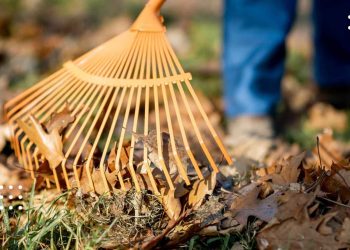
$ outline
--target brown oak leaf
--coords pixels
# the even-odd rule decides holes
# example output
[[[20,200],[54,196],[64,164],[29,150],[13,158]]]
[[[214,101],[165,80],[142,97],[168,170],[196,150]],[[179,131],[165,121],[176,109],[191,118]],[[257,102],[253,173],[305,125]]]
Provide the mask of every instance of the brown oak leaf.
[[[28,137],[38,148],[40,152],[48,161],[51,169],[55,168],[62,162],[63,158],[64,160],[62,139],[57,128],[53,128],[51,132],[46,132],[43,127],[39,122],[34,116],[30,115],[29,119],[31,123],[31,127],[28,123],[18,119],[18,126],[25,132]]]
[[[273,183],[279,185],[287,185],[291,183],[297,183],[300,172],[299,166],[305,157],[306,152],[304,152],[300,154],[295,156],[292,156],[287,159],[282,161],[282,163],[278,166],[277,167],[275,173],[271,175],[272,181]]]
[[[349,247],[350,246],[337,240],[336,234],[329,229],[325,230],[325,228],[322,229],[323,233],[319,231],[319,228],[326,227],[324,223],[328,222],[333,217],[335,213],[331,213],[314,220],[310,220],[309,218],[305,218],[302,220],[288,219],[282,223],[278,223],[272,226],[262,229],[258,235],[257,238],[259,249],[336,249]]]
[[[290,218],[294,218],[298,220],[304,217],[307,212],[306,208],[309,205],[314,201],[315,197],[315,195],[311,193],[299,193],[291,191],[287,191],[287,192],[281,194],[278,198],[278,204],[279,204],[277,213],[275,217],[280,221],[282,221],[286,220]]]
[[[247,224],[247,220],[249,216],[254,216],[264,221],[269,222],[275,215],[277,211],[277,198],[279,195],[279,193],[275,193],[262,200],[258,198],[261,188],[258,184],[253,183],[241,189],[240,196],[233,199],[231,206],[228,212],[231,216],[237,220],[240,224],[245,225]]]

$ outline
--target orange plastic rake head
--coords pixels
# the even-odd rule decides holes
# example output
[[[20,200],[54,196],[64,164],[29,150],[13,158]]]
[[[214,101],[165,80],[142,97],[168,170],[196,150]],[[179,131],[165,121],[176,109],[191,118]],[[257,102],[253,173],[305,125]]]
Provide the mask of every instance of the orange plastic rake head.
[[[231,165],[231,159],[205,113],[197,96],[190,83],[191,75],[184,71],[165,35],[165,29],[159,10],[165,0],[150,0],[129,30],[110,40],[75,60],[65,63],[62,69],[28,89],[18,96],[6,103],[5,110],[8,121],[13,127],[12,144],[19,159],[26,170],[30,171],[35,179],[35,171],[41,168],[46,159],[53,173],[53,180],[45,180],[49,187],[53,182],[58,189],[76,186],[80,187],[86,183],[81,183],[84,170],[91,190],[95,190],[96,176],[92,174],[97,168],[105,190],[111,191],[107,179],[111,170],[108,166],[112,155],[114,162],[113,172],[117,175],[120,188],[125,189],[125,181],[123,172],[127,171],[131,183],[138,192],[141,188],[138,176],[139,168],[135,166],[135,151],[139,133],[150,140],[151,120],[155,122],[155,127],[152,131],[155,147],[151,149],[145,145],[142,149],[142,168],[147,174],[154,192],[159,193],[154,175],[154,169],[160,170],[169,188],[174,190],[174,179],[180,178],[189,185],[188,164],[183,160],[184,154],[188,162],[199,178],[204,178],[192,148],[193,142],[189,140],[189,132],[195,134],[196,140],[213,170],[218,172],[218,168],[208,148],[206,139],[198,125],[204,123],[227,162]],[[123,144],[127,138],[131,138],[127,163],[122,161],[125,148]],[[168,161],[168,155],[164,155],[164,137],[166,133],[172,161]],[[55,114],[61,117],[58,125],[50,119]],[[191,132],[184,128],[184,120],[192,125]],[[194,109],[200,113],[201,120],[194,116]],[[160,117],[160,109],[165,110],[165,117]],[[175,136],[174,123],[180,129]],[[149,160],[152,153],[153,161]]]

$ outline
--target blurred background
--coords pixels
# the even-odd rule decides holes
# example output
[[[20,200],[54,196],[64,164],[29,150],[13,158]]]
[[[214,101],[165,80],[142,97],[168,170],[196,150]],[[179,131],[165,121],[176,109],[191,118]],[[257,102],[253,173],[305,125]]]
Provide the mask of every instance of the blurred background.
[[[21,90],[30,86],[61,67],[62,63],[78,56],[114,36],[127,29],[145,4],[145,0],[31,0],[0,0],[0,100],[2,104]],[[336,110],[325,104],[311,104],[314,97],[312,73],[312,52],[310,18],[310,1],[299,1],[299,7],[297,22],[288,39],[288,56],[285,76],[283,80],[283,88],[284,100],[280,103],[278,111],[280,123],[284,124],[282,134],[283,138],[290,143],[295,143],[308,148],[314,145],[316,133],[324,127],[332,127],[337,137],[343,140],[349,140],[350,134],[347,124],[349,112]],[[221,31],[222,2],[209,0],[168,0],[162,11],[166,23],[168,36],[186,70],[191,72],[193,76],[193,85],[205,95],[212,106],[211,112],[217,113],[220,117],[220,122],[224,127],[223,106],[221,80]]]

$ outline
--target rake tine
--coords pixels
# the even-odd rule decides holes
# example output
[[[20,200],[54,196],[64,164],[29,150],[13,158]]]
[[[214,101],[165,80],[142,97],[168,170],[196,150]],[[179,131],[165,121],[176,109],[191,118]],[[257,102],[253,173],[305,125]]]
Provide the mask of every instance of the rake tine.
[[[191,185],[187,175],[187,172],[184,167],[183,164],[179,158],[176,147],[173,130],[172,125],[169,108],[168,100],[167,95],[164,84],[161,85],[162,90],[164,105],[168,127],[170,138],[170,143],[172,148],[172,152],[179,172],[182,177],[187,185]],[[156,51],[158,70],[160,73],[160,77],[162,78],[164,77],[163,72],[163,68],[166,72],[166,74],[168,73],[166,65],[163,65],[163,63],[160,58],[159,51],[159,49]],[[159,39],[156,39],[156,46],[159,48]],[[169,83],[167,84],[171,84],[173,83]]]
[[[215,131],[208,118],[196,94],[195,93],[193,88],[188,80],[186,79],[185,81],[186,85],[194,100],[200,112],[214,139],[219,147],[225,158],[227,162],[227,163],[231,165],[233,163],[232,159],[229,155],[221,140]]]
[[[130,170],[135,174],[133,162],[134,151],[135,141],[135,137],[134,135],[137,131],[137,125],[139,113],[140,107],[141,88],[142,87],[138,87],[137,90],[136,102],[134,118],[132,130],[131,139],[130,151],[129,158],[129,163],[128,165]],[[135,177],[136,179],[136,174]]]
[[[80,113],[76,118],[74,122],[69,129],[65,135],[64,139],[63,137],[63,142],[65,142],[70,136],[78,124],[80,120],[84,115],[91,103],[95,97],[100,87],[96,86],[96,90],[94,93],[95,87],[94,85],[83,98],[79,103],[74,111],[73,112],[74,117],[78,111],[79,112],[80,107],[84,104],[87,98],[88,100],[85,106],[80,110]],[[69,156],[76,142],[80,136],[82,131],[84,128],[84,126],[82,126],[74,138],[65,155],[65,159],[63,161],[61,165],[63,169],[66,169],[66,163]],[[73,167],[74,177],[77,184],[77,187],[79,188],[81,187],[80,183],[80,179],[77,167],[77,165],[73,163]],[[90,187],[91,185],[91,175],[89,175],[90,171],[87,171],[88,177],[90,181]],[[102,58],[101,56],[101,62],[105,61],[107,57],[103,56]],[[96,67],[92,67],[92,69],[96,69],[98,67],[94,66]],[[84,120],[86,121],[89,119],[87,118]],[[101,72],[101,67],[99,71]]]
[[[69,76],[67,73],[66,78],[61,79],[66,83],[62,85],[58,84],[56,84],[51,88],[50,88],[43,93],[37,92],[35,94],[39,95],[37,96],[34,95],[25,99],[17,105],[19,106],[17,107],[23,108],[20,106],[25,106],[25,107],[16,113],[12,115],[11,111],[9,112],[8,117],[10,117],[9,121],[15,121],[20,118],[20,116],[28,114],[29,112],[33,113],[34,112],[42,106],[40,105],[44,105],[47,97],[50,96],[55,96],[67,83],[67,85],[71,85],[72,84],[71,79],[73,79],[73,76]],[[53,84],[55,83],[57,82],[53,82]],[[32,97],[35,96],[34,98]]]
[[[144,144],[144,154],[143,156],[144,160],[143,164],[147,171],[147,173],[150,178],[151,184],[154,191],[156,195],[159,195],[160,193],[158,189],[151,169],[148,163],[148,157],[147,148]],[[145,101],[145,111],[144,130],[144,136],[146,136],[148,135],[148,131],[149,113],[149,96],[150,90],[149,86],[146,86]]]
[[[74,143],[73,141],[70,148],[71,150],[74,145],[75,145],[80,135],[81,137],[82,133],[93,114],[94,111],[97,107],[100,101],[106,92],[107,86],[103,87],[98,96],[96,100],[85,118],[85,119],[79,131],[75,137]],[[73,162],[73,166],[77,166],[79,158],[86,143],[88,139],[88,136],[86,136],[83,143],[80,147],[80,149],[78,152],[78,153]],[[94,191],[95,189],[93,183],[91,174],[88,168],[89,168],[89,164],[86,164],[87,175],[90,182],[90,186]]]
[[[156,127],[157,141],[157,145],[159,161],[170,189],[170,190],[174,190],[175,189],[169,173],[165,164],[162,151],[162,141],[160,127],[159,105],[158,91],[158,87],[157,85],[153,85],[154,95],[155,111]],[[156,64],[155,51],[156,49],[154,45],[154,35],[153,33],[151,37],[152,39],[152,44],[153,44],[151,57],[152,63],[152,72],[153,78],[157,78],[157,71]]]
[[[89,118],[92,113],[91,109],[86,118],[84,122],[73,139],[65,155],[65,158],[62,163],[63,167],[65,167],[66,161],[68,158],[74,146],[82,132]],[[92,90],[94,89],[92,87],[90,91],[94,93],[92,94],[87,102],[87,105],[83,108],[81,112],[78,116],[76,120],[73,124],[70,129],[67,133],[67,138],[68,138],[70,134],[78,123],[80,119],[84,114],[87,108],[100,90],[102,86],[97,86],[97,91],[93,92]],[[73,169],[78,188],[80,188],[81,187],[79,177],[76,164],[73,163]]]
[[[228,164],[232,164],[232,160],[219,137],[218,136],[211,124],[203,108],[190,83],[188,79],[185,79],[185,81],[186,85],[190,92],[197,106],[211,133],[219,147],[223,154]],[[166,43],[171,56],[173,60],[173,61],[177,67],[178,71],[183,75],[184,71],[179,61],[169,43],[169,41],[165,40]]]
[[[176,84],[179,90],[184,104],[191,121],[195,133],[197,138],[198,138],[200,145],[210,164],[215,172],[219,172],[218,168],[215,163],[204,142],[200,132],[197,125],[196,121],[194,117],[186,96],[186,95],[182,87],[182,83],[179,81],[177,81]],[[176,67],[177,65],[179,72],[184,73],[178,61],[177,60],[178,64],[176,64],[174,52],[169,48],[166,50],[171,53],[170,54],[172,57],[172,61],[169,62],[171,66],[173,64],[173,59],[175,62]],[[169,42],[165,40],[167,43]]]
[[[123,88],[117,107],[117,108],[114,115],[111,128],[110,128],[105,146],[102,154],[101,161],[102,162],[104,162],[106,158],[108,148],[111,142],[112,137],[118,118],[121,108],[126,92],[126,88]],[[125,186],[121,175],[119,170],[117,175],[119,182],[121,186],[122,190],[125,190]],[[117,90],[119,91],[119,87]]]
[[[192,152],[190,148],[186,134],[183,123],[178,104],[173,85],[173,83],[169,83],[169,88],[173,102],[174,107],[178,122],[180,129],[181,134],[184,144],[187,153],[195,170],[197,174],[200,179],[204,179],[202,173],[199,168],[197,161],[196,161]],[[161,45],[161,54],[164,64],[168,64],[168,65],[171,70],[173,74],[176,74],[176,71],[173,64],[172,64],[170,60],[171,60],[170,55],[167,53],[166,48],[164,44],[164,39]],[[168,67],[164,67],[166,68],[166,74],[170,74]],[[167,61],[167,63],[164,62]]]
[[[134,118],[132,130],[131,139],[129,162],[129,169],[135,174],[133,163],[134,150],[135,142],[135,138],[134,134],[137,133],[137,127],[139,114],[141,97],[141,93],[142,87],[138,85],[137,93]],[[135,69],[133,78],[136,79],[139,73],[139,68],[140,70],[140,74],[142,74],[144,63],[141,63],[142,62],[140,61],[144,62],[144,53],[142,53],[142,56],[137,58],[136,69]],[[141,44],[140,52],[144,50],[144,44]],[[140,64],[141,64],[141,68],[140,69]],[[136,179],[136,174],[135,177]]]
[[[83,151],[96,124],[101,114],[103,114],[103,109],[106,104],[108,100],[111,95],[113,89],[111,88],[110,87],[105,95],[103,100],[92,123],[91,124],[89,129],[85,136],[85,138],[80,147],[80,149],[75,157],[76,160],[79,159]],[[91,161],[92,157],[97,146],[97,141],[96,139],[90,151],[90,153],[86,161],[86,165],[90,165],[90,163],[93,165]],[[106,182],[105,178],[102,182]],[[102,131],[98,133],[100,134],[103,132]],[[105,93],[105,90],[103,90],[103,93]],[[96,136],[99,138],[99,135]],[[109,188],[108,190],[105,191],[109,191]],[[107,187],[108,189],[108,184]]]
[[[118,146],[116,158],[115,162],[116,166],[116,169],[120,169],[124,166],[119,166],[119,164],[123,142],[125,134],[128,121],[129,113],[130,113],[131,103],[135,87],[131,86],[130,89],[129,98],[128,98],[126,110],[124,116],[123,124],[121,130]],[[136,61],[136,57],[132,55],[135,53],[137,54],[137,50],[139,49],[138,43],[141,39],[136,39],[135,44],[133,47],[134,48],[131,54],[130,59],[132,59],[128,67],[127,77],[125,78],[129,79],[130,78],[135,66]],[[129,167],[129,170],[137,192],[141,192],[140,186],[137,179],[136,174],[133,167]],[[136,66],[136,70],[137,68],[139,66]]]
[[[30,101],[33,100],[42,94],[42,92],[46,90],[51,87],[54,83],[53,79],[57,77],[64,77],[64,73],[62,76],[63,71],[64,72],[63,68],[52,75],[25,91],[21,94],[13,99],[9,101],[4,105],[4,109],[8,112],[6,112],[6,117],[9,118],[17,111],[21,109],[24,106]],[[9,108],[15,104],[15,103],[19,103],[11,109]],[[36,90],[41,89],[41,92]],[[66,75],[68,75],[67,72]],[[42,89],[40,88],[43,87]],[[28,96],[30,97],[25,97]]]
[[[131,103],[134,91],[134,87],[131,87],[128,100],[127,107],[125,112],[124,119],[120,135],[117,153],[116,159],[115,161],[116,165],[116,169],[120,169],[124,166],[119,166],[119,164],[123,142],[124,137],[128,120],[127,120],[129,116]],[[129,169],[130,173],[132,178],[135,185],[136,191],[139,192],[141,191],[140,186],[137,179],[136,174],[133,168],[134,167],[130,168]]]
[[[204,142],[200,132],[197,125],[196,121],[194,117],[191,109],[189,104],[185,93],[180,82],[177,82],[177,86],[179,90],[188,113],[193,127],[196,135],[199,141],[200,145],[210,164],[215,172],[219,172],[219,170],[214,160],[208,150]]]
[[[148,134],[149,127],[149,119],[150,97],[150,88],[149,84],[145,84],[145,104],[144,125],[144,134],[145,138]],[[144,152],[143,156],[144,162],[143,160],[143,165],[146,169],[148,175],[150,179],[152,187],[156,195],[160,195],[160,193],[158,189],[151,169],[148,163],[148,151],[146,146],[144,144]],[[151,57],[150,34],[146,33],[146,35],[145,33],[146,39],[145,43],[147,44],[146,57],[146,79],[149,81],[151,74]]]
[[[116,99],[118,92],[119,92],[119,88],[116,88],[114,91],[113,95],[109,104],[100,128],[99,129],[99,130],[94,143],[91,150],[90,154],[88,157],[88,161],[90,161],[91,160],[93,156],[93,152],[94,152],[98,144],[100,138],[104,129],[111,111],[114,103]],[[101,175],[106,192],[110,192],[106,177],[105,172],[104,165],[104,161],[101,161],[100,164],[99,168],[100,168]],[[104,157],[105,156],[102,156],[102,160]]]

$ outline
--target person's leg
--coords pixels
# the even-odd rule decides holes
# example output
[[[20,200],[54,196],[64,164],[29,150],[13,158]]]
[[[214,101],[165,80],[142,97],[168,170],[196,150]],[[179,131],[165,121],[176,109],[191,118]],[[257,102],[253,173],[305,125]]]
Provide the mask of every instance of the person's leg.
[[[284,71],[285,47],[285,40],[294,20],[297,0],[225,0],[224,13],[224,38],[223,61],[224,93],[229,136],[225,139],[227,146],[233,146],[233,154],[258,160],[262,160],[267,154],[269,149],[273,144],[273,131],[272,120],[269,116],[274,110],[276,105],[280,98],[280,83]]]
[[[271,0],[225,0],[224,13],[224,38],[223,61],[224,93],[226,108],[226,113],[229,118],[248,115],[255,116],[267,115],[272,112],[280,98],[280,83],[284,70],[285,48],[285,39],[292,25],[294,19],[296,7],[296,0],[285,0],[281,1]]]
[[[318,98],[320,101],[327,102],[339,108],[345,108],[350,106],[350,30],[347,29],[350,24],[350,19],[347,18],[350,14],[350,0],[337,0],[336,2],[328,1],[315,0],[313,10],[315,55],[314,58],[314,73],[316,82],[319,87],[319,93]]]
[[[348,30],[348,26],[350,26],[350,21],[348,17],[350,14],[350,1],[348,0],[327,1],[315,0],[313,9],[314,31],[315,54],[314,59],[314,65],[315,79],[318,85],[323,86],[337,86],[346,84],[346,85],[350,86],[350,30]]]

